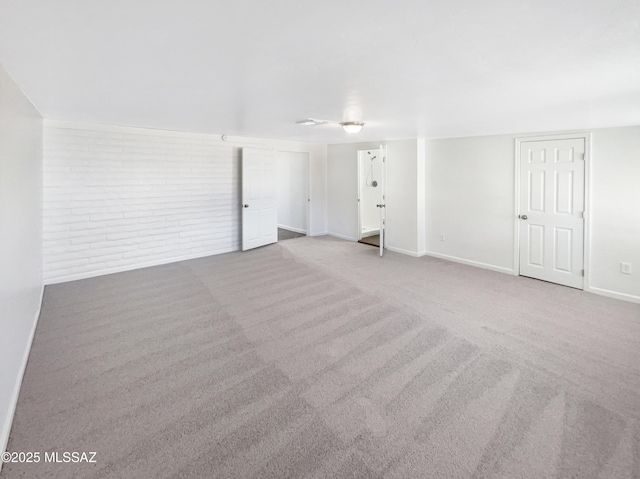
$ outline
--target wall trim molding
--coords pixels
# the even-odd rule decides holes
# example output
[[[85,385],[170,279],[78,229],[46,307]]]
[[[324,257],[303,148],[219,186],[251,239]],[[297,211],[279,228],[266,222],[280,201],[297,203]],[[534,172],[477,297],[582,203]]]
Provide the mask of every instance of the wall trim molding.
[[[30,333],[28,342],[22,358],[22,366],[11,394],[9,411],[5,423],[0,431],[0,453],[5,452],[7,447],[20,392],[30,353],[41,312],[45,286],[43,283],[40,287],[39,304],[34,318]],[[3,464],[0,460],[0,472]]]
[[[640,296],[633,295],[614,291],[596,287],[592,286],[585,288],[585,292],[589,292],[595,294],[615,299],[629,302],[640,303]]]
[[[358,241],[355,238],[340,234],[331,232],[328,232],[327,235],[349,241],[356,242]]]
[[[466,259],[442,254],[430,251],[426,251],[424,255],[431,256],[437,258],[451,261],[472,266],[512,275],[516,275],[516,274],[513,268],[507,268],[499,266],[481,262]]]
[[[419,257],[424,255],[417,252],[391,246],[385,246],[385,249],[394,252],[414,257]]]
[[[138,263],[120,267],[69,275],[45,280],[45,285],[50,285],[85,279],[123,272],[131,271],[150,267],[174,263],[232,252],[236,251],[240,251],[240,248],[225,248],[214,252],[200,253],[175,257],[159,259],[159,260],[142,263]]]
[[[97,131],[117,133],[132,133],[153,136],[161,135],[167,137],[186,137],[202,139],[219,139],[220,143],[225,144],[219,135],[201,132],[203,133],[173,130],[158,129],[130,126],[124,126],[68,121],[43,119],[44,127],[52,128],[67,129],[86,131]]]
[[[135,134],[153,136],[161,136],[167,138],[186,138],[206,140],[208,144],[216,146],[226,146],[230,148],[240,148],[244,146],[250,146],[276,150],[308,153],[311,157],[311,142],[238,136],[231,136],[219,133],[196,132],[132,126],[124,126],[83,122],[43,119],[43,128],[54,128],[87,131],[97,131],[114,133]]]
[[[299,228],[296,228],[279,224],[278,223],[278,228],[293,232],[304,234],[306,235],[307,234],[307,230]]]

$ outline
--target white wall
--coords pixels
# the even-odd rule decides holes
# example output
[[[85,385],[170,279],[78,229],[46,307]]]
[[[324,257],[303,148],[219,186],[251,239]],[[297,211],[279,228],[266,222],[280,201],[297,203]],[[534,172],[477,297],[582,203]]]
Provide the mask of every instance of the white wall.
[[[387,245],[389,249],[417,256],[423,248],[418,242],[419,233],[418,222],[418,212],[423,208],[418,206],[419,188],[423,188],[425,181],[423,176],[419,176],[418,146],[420,141],[414,139],[382,142],[387,145],[386,185]],[[327,205],[329,234],[354,241],[358,240],[358,205],[357,150],[379,148],[380,142],[358,143],[329,145],[327,149],[327,186],[328,196]]]
[[[5,451],[20,386],[39,312],[42,294],[42,118],[0,64],[0,451]]]
[[[417,173],[416,177],[417,187],[417,233],[418,255],[421,256],[425,254],[426,250],[426,223],[427,219],[426,212],[426,139],[417,139]]]
[[[44,139],[44,282],[57,282],[220,253],[239,249],[241,217],[240,182],[240,147],[249,146],[309,152],[314,179],[312,183],[312,233],[326,229],[324,207],[324,148],[301,143],[237,138],[222,139],[212,135],[46,121]]]
[[[300,152],[277,151],[276,156],[276,177],[278,200],[278,227],[302,233],[307,233],[307,220],[308,196],[307,192],[309,179],[308,166],[308,153]]]
[[[433,140],[428,141],[426,149],[427,167],[425,189],[427,254],[448,258],[505,272],[514,272],[515,185],[514,174],[514,138],[532,135],[503,135],[499,136]],[[619,298],[640,301],[640,186],[640,127],[593,129],[590,163],[590,182],[589,225],[591,237],[588,253],[590,260],[587,266],[587,290]],[[632,263],[632,275],[620,274],[620,262]],[[445,241],[440,241],[440,234],[445,234]]]
[[[617,296],[628,299],[640,301],[640,126],[635,127],[594,130],[592,137],[591,192],[590,217],[591,239],[590,269],[588,278],[591,289],[595,292]],[[620,262],[632,263],[632,275],[625,275],[620,273]]]
[[[299,149],[305,148],[309,153],[309,192],[310,206],[308,211],[309,217],[308,221],[309,227],[307,234],[311,236],[324,235],[328,233],[327,176],[327,146],[323,144],[305,144],[300,146]]]
[[[358,197],[357,184],[358,180],[357,171],[357,149],[377,148],[379,143],[361,143],[359,144],[344,144],[328,145],[327,150],[327,203],[328,233],[335,236],[354,241],[358,241],[358,208],[357,201]]]
[[[387,247],[391,250],[416,256],[424,249],[418,242],[418,224],[420,219],[418,213],[419,188],[423,188],[425,178],[419,176],[418,145],[418,140],[391,141],[387,143],[387,177],[386,220]],[[420,220],[424,223],[424,217]]]
[[[514,195],[515,190],[514,175],[514,137],[509,136],[481,137],[433,140],[426,141],[426,183],[425,190],[426,212],[426,249],[428,254],[469,262],[507,272],[513,272],[514,224],[515,218]],[[440,240],[441,234],[445,234],[445,241]]]

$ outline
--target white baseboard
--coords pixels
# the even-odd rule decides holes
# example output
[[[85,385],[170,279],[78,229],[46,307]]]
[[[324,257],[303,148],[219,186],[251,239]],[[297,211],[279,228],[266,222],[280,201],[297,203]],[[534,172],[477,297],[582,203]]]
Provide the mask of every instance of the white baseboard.
[[[390,251],[395,252],[402,254],[408,255],[413,257],[417,257],[421,256],[420,254],[414,251],[407,250],[387,245],[386,247],[385,245],[385,249]]]
[[[477,267],[490,270],[508,274],[515,275],[515,271],[511,268],[507,268],[485,263],[475,261],[457,257],[442,254],[430,251],[426,251],[422,254],[425,255],[430,256],[455,262]]]
[[[9,438],[21,387],[34,338],[36,329],[41,312],[44,293],[44,285],[41,285],[39,304],[31,329],[28,342],[22,358],[22,365],[13,390],[11,394],[9,413],[0,433],[0,453],[4,453],[8,444]],[[0,472],[2,468],[2,461],[0,461]]]
[[[636,303],[640,303],[640,296],[623,293],[596,287],[587,287],[584,291],[608,297],[615,299]]]
[[[293,227],[282,225],[278,225],[278,228],[293,232],[304,234],[306,235],[307,233],[306,229],[295,228]]]
[[[129,265],[121,267],[70,275],[62,277],[46,279],[44,285],[50,285],[72,281],[96,277],[139,269],[167,264],[201,258],[230,252],[239,251],[239,248],[228,248],[214,251],[216,252],[208,252],[169,258],[148,262]]]
[[[324,236],[328,235],[328,233],[327,231],[323,231],[321,232],[312,232],[307,236]]]
[[[328,232],[327,234],[334,237],[350,241],[356,242],[358,240],[355,238],[344,235],[338,234],[339,233]]]

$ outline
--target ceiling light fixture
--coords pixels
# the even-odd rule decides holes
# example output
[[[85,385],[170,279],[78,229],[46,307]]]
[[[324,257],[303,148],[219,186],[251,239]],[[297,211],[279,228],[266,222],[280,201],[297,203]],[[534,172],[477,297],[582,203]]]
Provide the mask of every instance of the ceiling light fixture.
[[[344,121],[346,122],[341,122],[340,124],[347,133],[357,133],[361,131],[364,125],[364,123],[363,122],[351,121]]]
[[[312,118],[308,118],[304,119],[295,121],[295,124],[302,125],[306,125],[313,126],[326,124],[331,122],[327,120],[316,119]]]

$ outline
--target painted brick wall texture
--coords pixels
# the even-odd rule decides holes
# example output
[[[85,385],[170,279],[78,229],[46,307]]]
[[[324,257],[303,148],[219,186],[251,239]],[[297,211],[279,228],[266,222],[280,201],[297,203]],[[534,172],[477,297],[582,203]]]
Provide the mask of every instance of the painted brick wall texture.
[[[50,282],[89,276],[231,251],[239,249],[241,220],[240,201],[240,149],[221,145],[203,135],[126,132],[72,129],[47,126],[44,131],[43,159],[44,167],[44,280]]]

